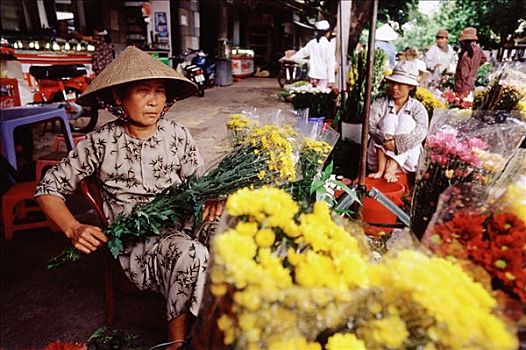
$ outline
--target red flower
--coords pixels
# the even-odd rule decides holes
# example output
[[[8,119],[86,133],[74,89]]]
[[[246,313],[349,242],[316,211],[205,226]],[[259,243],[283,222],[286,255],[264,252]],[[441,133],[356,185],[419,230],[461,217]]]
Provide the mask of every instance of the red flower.
[[[500,247],[504,246],[512,248],[523,249],[526,244],[526,227],[523,221],[513,214],[508,213],[494,214],[486,227],[491,241],[496,242]]]

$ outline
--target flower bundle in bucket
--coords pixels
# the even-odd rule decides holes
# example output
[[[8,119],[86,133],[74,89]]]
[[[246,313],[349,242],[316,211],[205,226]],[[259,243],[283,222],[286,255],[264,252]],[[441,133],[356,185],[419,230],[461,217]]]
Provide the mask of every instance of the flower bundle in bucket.
[[[243,189],[228,198],[225,231],[217,234],[212,243],[212,263],[209,271],[211,302],[202,314],[195,343],[197,349],[211,348],[258,349],[374,349],[435,348],[462,349],[470,347],[484,349],[515,349],[517,340],[495,313],[496,302],[487,291],[452,261],[430,257],[418,251],[404,250],[387,255],[377,263],[372,263],[360,227],[352,224],[345,227],[335,222],[325,202],[316,202],[312,208],[301,207],[284,191],[269,187],[253,190]],[[203,333],[213,337],[214,342],[208,342]]]
[[[217,166],[200,177],[190,177],[183,183],[170,186],[154,197],[149,203],[135,205],[129,214],[120,214],[115,220],[104,232],[108,239],[108,246],[113,256],[117,257],[124,247],[124,243],[126,239],[143,240],[161,233],[161,228],[168,225],[175,225],[190,217],[196,213],[200,213],[202,206],[206,201],[224,197],[246,186],[258,187],[265,184],[279,185],[296,179],[294,148],[293,140],[290,136],[291,130],[270,125],[259,128],[254,128],[245,143],[236,148],[220,162]],[[70,248],[49,262],[48,268],[62,265],[70,261],[78,260],[81,255],[77,250]]]
[[[333,115],[336,104],[336,94],[331,89],[327,88],[315,87],[309,83],[308,85],[304,85],[292,87],[288,90],[289,98],[291,101],[295,110],[305,109],[309,108],[309,117],[321,117],[328,118]]]

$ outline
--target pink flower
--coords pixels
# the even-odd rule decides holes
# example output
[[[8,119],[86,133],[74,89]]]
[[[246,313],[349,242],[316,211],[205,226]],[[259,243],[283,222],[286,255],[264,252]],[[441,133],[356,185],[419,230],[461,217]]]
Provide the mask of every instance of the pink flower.
[[[478,138],[469,138],[467,141],[469,146],[472,148],[477,148],[483,150],[487,148],[488,146],[488,144],[482,140]]]

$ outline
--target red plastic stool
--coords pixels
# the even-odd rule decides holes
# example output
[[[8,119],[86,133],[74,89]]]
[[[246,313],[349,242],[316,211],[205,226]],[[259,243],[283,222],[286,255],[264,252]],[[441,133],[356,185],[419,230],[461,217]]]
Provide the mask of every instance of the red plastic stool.
[[[65,140],[63,135],[61,134],[56,134],[54,140],[54,147],[53,145],[54,152],[58,152],[60,148],[61,143],[65,144]],[[85,134],[72,134],[73,140],[75,146],[81,141],[87,138]]]
[[[30,212],[40,212],[40,208],[37,206],[28,206],[25,201],[33,199],[33,195],[37,184],[37,182],[24,182],[13,185],[2,197],[2,213],[5,239],[8,240],[13,238],[13,234],[15,231],[36,228],[50,227],[48,220],[46,219],[38,221],[17,223],[17,219],[26,219],[26,214]]]
[[[64,152],[59,152],[57,153],[52,153],[41,157],[36,160],[35,171],[35,179],[38,183],[41,180],[45,172],[50,168],[61,161],[68,154]]]

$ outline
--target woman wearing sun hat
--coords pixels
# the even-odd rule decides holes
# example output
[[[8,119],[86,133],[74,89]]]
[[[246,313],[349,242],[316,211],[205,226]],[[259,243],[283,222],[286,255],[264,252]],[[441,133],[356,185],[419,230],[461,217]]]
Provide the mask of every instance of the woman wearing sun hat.
[[[57,224],[76,248],[85,253],[91,253],[107,241],[100,228],[79,222],[64,205],[64,197],[76,188],[80,180],[94,174],[100,182],[104,204],[104,211],[110,223],[121,213],[128,213],[136,203],[148,202],[157,193],[175,183],[180,183],[193,174],[199,174],[203,165],[203,161],[187,128],[162,117],[175,101],[194,95],[197,87],[170,67],[163,64],[135,47],[128,47],[96,77],[78,101],[82,104],[98,104],[115,115],[117,119],[105,125],[98,131],[91,133],[59,164],[48,171],[36,189],[35,197],[50,220]],[[126,275],[139,289],[160,291],[166,299],[166,313],[168,321],[168,340],[174,342],[167,350],[182,347],[185,338],[187,317],[198,314],[205,283],[208,255],[208,250],[203,244],[191,238],[193,228],[189,224],[166,229],[161,236],[153,237],[144,242],[126,244],[119,260]],[[203,216],[213,220],[222,213],[222,205],[208,205]],[[207,224],[204,229],[211,229],[212,224]]]
[[[309,56],[309,70],[308,75],[314,85],[324,88],[333,86],[335,82],[335,72],[336,66],[335,47],[330,41],[331,33],[329,21],[323,20],[315,23],[315,27],[317,31],[316,37],[307,43],[307,45],[294,54],[290,59],[293,60],[299,60]]]
[[[369,170],[373,172],[369,176],[375,178],[383,177],[389,182],[398,181],[397,172],[412,173],[416,171],[418,160],[423,150],[422,145],[428,130],[428,115],[424,106],[418,101],[409,95],[418,85],[418,69],[412,61],[402,61],[395,66],[392,75],[384,77],[389,83],[388,96],[377,99],[371,107],[369,123],[369,133],[370,137],[367,162]]]
[[[459,61],[457,65],[454,77],[455,79],[455,84],[453,90],[462,97],[468,96],[474,89],[475,78],[479,67],[487,61],[487,59],[479,45],[477,43],[478,38],[476,29],[472,27],[466,27],[460,34],[459,39],[461,46],[461,50],[459,54]]]

